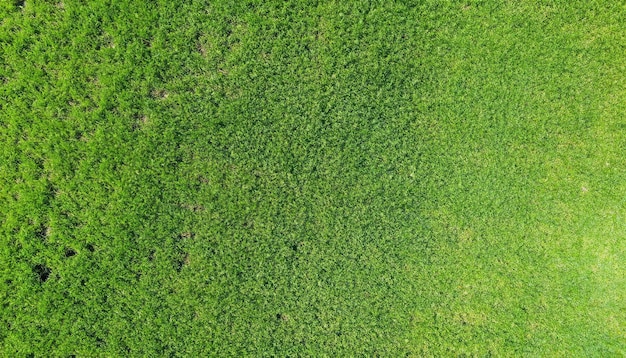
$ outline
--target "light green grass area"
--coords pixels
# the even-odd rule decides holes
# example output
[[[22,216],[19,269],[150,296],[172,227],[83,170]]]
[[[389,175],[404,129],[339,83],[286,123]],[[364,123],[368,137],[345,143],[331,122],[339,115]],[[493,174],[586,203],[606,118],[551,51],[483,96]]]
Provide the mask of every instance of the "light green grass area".
[[[0,355],[9,357],[170,356],[366,356],[370,357],[487,356],[625,357],[626,351],[626,7],[623,1],[443,1],[85,1],[0,0]]]

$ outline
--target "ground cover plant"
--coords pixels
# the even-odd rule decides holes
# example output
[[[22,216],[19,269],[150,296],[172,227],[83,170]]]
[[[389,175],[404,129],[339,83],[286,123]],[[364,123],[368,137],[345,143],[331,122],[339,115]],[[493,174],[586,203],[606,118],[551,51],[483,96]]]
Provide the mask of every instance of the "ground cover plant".
[[[71,1],[16,0],[0,2],[0,355],[15,357],[70,356],[625,356],[626,350],[626,7],[622,1],[429,1]]]

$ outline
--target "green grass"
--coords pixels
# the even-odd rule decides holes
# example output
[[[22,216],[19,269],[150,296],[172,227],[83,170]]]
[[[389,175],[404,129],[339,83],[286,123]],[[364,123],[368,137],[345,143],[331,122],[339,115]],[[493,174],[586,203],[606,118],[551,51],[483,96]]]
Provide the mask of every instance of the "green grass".
[[[54,1],[1,1],[0,16],[0,356],[70,356],[578,356],[626,356],[626,7],[622,1],[294,1]]]

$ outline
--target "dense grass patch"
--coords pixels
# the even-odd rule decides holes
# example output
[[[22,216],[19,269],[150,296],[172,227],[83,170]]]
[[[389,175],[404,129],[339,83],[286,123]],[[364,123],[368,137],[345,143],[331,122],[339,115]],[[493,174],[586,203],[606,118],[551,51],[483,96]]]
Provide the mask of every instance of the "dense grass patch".
[[[626,7],[618,1],[149,1],[21,1],[0,2],[0,354],[6,356],[453,356],[622,356],[626,354],[626,161]]]

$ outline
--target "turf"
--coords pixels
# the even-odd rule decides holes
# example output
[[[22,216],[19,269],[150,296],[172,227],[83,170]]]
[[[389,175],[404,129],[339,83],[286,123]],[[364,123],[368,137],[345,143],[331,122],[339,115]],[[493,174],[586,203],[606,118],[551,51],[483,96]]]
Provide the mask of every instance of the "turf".
[[[622,1],[429,1],[69,1],[16,0],[0,4],[0,356],[70,356],[603,356],[626,356],[626,26],[626,7]]]

